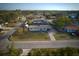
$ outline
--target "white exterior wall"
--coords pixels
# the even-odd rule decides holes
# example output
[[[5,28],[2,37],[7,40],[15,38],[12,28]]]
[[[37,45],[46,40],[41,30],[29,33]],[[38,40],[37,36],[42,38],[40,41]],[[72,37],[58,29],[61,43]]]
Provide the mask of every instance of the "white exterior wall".
[[[43,25],[37,26],[35,25],[31,25],[27,28],[31,31],[47,31],[47,29],[51,29],[51,26],[49,25]]]
[[[40,31],[40,29],[38,28],[29,28],[30,31]]]

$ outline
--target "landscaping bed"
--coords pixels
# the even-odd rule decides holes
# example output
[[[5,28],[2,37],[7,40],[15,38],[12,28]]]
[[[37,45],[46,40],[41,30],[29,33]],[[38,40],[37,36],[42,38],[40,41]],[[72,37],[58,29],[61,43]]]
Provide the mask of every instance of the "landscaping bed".
[[[65,47],[67,48],[40,48],[32,49],[28,54],[28,56],[79,56],[79,48]]]

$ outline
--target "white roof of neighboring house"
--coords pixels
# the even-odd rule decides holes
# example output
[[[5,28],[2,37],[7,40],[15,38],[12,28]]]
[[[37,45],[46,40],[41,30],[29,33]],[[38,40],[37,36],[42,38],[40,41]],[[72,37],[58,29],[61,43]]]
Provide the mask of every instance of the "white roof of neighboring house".
[[[48,25],[48,21],[45,19],[36,19],[32,21],[34,25],[35,23],[36,25],[39,24],[39,25],[43,24]]]
[[[32,25],[28,26],[28,28],[51,28],[51,26],[49,25]]]

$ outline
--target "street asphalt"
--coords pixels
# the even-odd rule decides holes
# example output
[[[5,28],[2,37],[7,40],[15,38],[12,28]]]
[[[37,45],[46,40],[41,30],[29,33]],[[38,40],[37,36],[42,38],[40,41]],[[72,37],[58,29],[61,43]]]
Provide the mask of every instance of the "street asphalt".
[[[18,41],[14,42],[14,46],[17,48],[27,49],[38,48],[57,48],[70,47],[74,47],[79,48],[79,40],[60,40],[56,41],[20,41],[16,42]]]

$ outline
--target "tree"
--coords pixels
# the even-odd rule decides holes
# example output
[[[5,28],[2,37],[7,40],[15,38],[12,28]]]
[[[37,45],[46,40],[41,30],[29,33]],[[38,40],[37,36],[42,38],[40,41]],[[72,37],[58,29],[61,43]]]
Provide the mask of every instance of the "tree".
[[[68,25],[72,23],[72,20],[65,16],[62,16],[58,18],[58,20],[53,21],[53,25],[54,25],[58,28],[62,28],[66,25]]]
[[[22,53],[22,49],[10,48],[9,51],[9,55],[12,56],[18,56]]]
[[[15,48],[13,44],[12,43],[10,48],[10,46],[7,46],[8,50],[8,52],[4,53],[3,52],[5,51],[1,50],[0,51],[0,56],[20,56],[18,55],[22,54],[23,50],[19,48]]]
[[[17,21],[17,17],[21,15],[21,11],[20,10],[17,10],[13,11],[6,11],[0,12],[0,23],[3,23],[12,21],[16,22]]]

